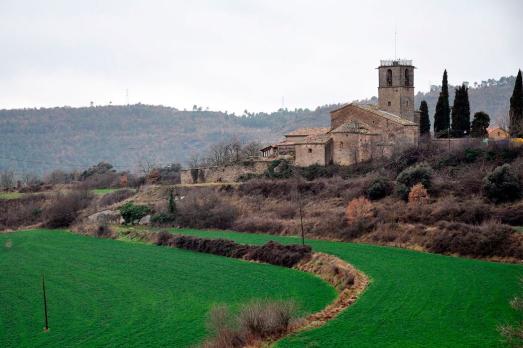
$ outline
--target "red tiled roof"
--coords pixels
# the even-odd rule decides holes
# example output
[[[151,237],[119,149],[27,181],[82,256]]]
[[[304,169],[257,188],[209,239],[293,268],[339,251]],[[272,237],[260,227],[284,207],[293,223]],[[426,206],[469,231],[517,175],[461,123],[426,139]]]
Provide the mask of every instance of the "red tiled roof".
[[[331,129],[327,127],[320,127],[318,128],[300,128],[293,131],[285,135],[286,136],[305,136],[316,135],[325,134]]]

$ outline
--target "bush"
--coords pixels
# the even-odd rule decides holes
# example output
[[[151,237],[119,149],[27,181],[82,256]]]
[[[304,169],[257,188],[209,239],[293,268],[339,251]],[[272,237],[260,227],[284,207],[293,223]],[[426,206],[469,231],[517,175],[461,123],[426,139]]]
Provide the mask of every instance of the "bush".
[[[58,193],[51,199],[45,207],[43,213],[46,224],[47,227],[54,228],[68,227],[75,221],[80,210],[87,208],[94,196],[87,191],[73,191],[65,194]]]
[[[182,227],[201,228],[207,228],[226,229],[232,226],[238,214],[237,210],[234,206],[219,198],[217,194],[213,192],[201,192],[191,194],[193,195],[186,196],[184,200],[180,201],[177,211],[177,221]]]
[[[410,188],[403,184],[397,184],[395,187],[395,195],[402,200],[406,202],[408,201],[408,197],[410,192]]]
[[[377,200],[385,197],[391,194],[392,192],[392,187],[389,181],[385,178],[380,177],[373,180],[369,187],[366,190],[368,198],[371,200]]]
[[[126,224],[133,223],[137,220],[139,220],[151,212],[150,207],[143,205],[136,205],[131,202],[129,202],[121,206],[119,210]]]
[[[424,162],[407,168],[400,173],[395,180],[400,184],[404,184],[408,189],[412,188],[415,184],[420,183],[426,188],[430,188],[433,171],[431,167],[426,163]]]
[[[507,202],[517,200],[521,195],[521,189],[519,181],[515,175],[511,173],[511,168],[509,164],[505,164],[494,169],[494,171],[486,176],[483,181],[483,187],[484,195],[491,201],[495,203]]]
[[[346,217],[349,224],[355,223],[361,220],[365,220],[374,217],[373,205],[369,200],[364,197],[360,197],[350,201],[346,209]]]
[[[423,205],[428,204],[429,200],[429,195],[427,191],[424,186],[420,183],[419,183],[415,185],[414,185],[410,191],[408,195],[408,201],[409,205]]]
[[[173,225],[176,221],[176,216],[167,212],[160,212],[162,213],[158,213],[151,216],[151,220],[150,221],[152,225],[159,226]]]
[[[6,228],[15,229],[19,227],[32,225],[42,221],[42,213],[46,198],[43,194],[30,194],[17,199],[5,200],[0,199],[0,230]]]
[[[510,227],[493,222],[488,222],[478,226],[469,225],[461,223],[443,221],[435,225],[438,229],[428,243],[428,249],[433,252],[440,253],[456,253],[467,256],[482,257],[494,256],[523,258],[523,246],[521,242],[513,238],[514,233]]]
[[[263,245],[259,246],[255,246],[239,244],[233,241],[224,239],[208,239],[182,235],[174,235],[167,232],[160,232],[157,237],[156,242],[157,245],[169,246],[194,251],[207,253],[234,258],[257,261],[290,268],[302,260],[306,258],[310,257],[312,251],[309,246],[293,245],[283,245],[270,241]]]
[[[282,301],[255,300],[240,307],[239,314],[232,313],[227,306],[223,305],[216,306],[211,309],[207,325],[211,337],[204,342],[202,346],[205,348],[239,348],[247,346],[255,346],[255,342],[260,340],[279,336],[288,331],[289,327],[297,312],[297,307],[294,302]]]
[[[265,173],[267,177],[277,179],[284,179],[289,178],[293,175],[293,171],[292,168],[287,160],[276,160],[272,161],[270,165],[268,167],[266,173]]]

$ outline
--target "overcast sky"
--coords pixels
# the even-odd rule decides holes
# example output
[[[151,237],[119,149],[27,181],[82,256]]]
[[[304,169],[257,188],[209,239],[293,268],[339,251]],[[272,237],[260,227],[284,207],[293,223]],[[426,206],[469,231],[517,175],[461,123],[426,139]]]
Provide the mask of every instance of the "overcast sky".
[[[97,105],[126,103],[126,89],[131,103],[159,104],[189,109],[195,104],[212,109],[240,113],[246,109],[250,111],[273,111],[282,106],[282,97],[287,108],[309,107],[370,97],[377,94],[377,67],[380,59],[394,58],[394,32],[397,28],[397,56],[414,60],[416,67],[416,90],[428,90],[430,84],[440,84],[443,69],[448,68],[450,84],[478,81],[515,74],[523,64],[522,18],[523,1],[421,1],[245,0],[140,1],[130,0],[48,1],[0,0],[0,108],[52,106],[88,106],[91,100]]]

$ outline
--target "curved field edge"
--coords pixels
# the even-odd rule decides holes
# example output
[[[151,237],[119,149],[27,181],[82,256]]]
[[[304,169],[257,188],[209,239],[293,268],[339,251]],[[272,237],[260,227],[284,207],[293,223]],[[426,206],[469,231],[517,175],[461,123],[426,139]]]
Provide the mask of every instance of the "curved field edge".
[[[212,304],[224,303],[235,307],[254,298],[294,299],[303,310],[302,315],[319,311],[334,300],[337,292],[324,281],[308,273],[271,265],[251,263],[212,255],[137,243],[131,243],[88,237],[61,231],[33,230],[0,235],[0,346],[171,346],[182,347],[197,344],[205,337],[205,319]],[[40,275],[45,272],[48,292],[50,331],[44,334]]]
[[[278,342],[277,347],[502,347],[506,346],[496,329],[499,324],[515,322],[519,315],[509,307],[509,300],[520,291],[519,280],[523,275],[523,265],[497,263],[432,254],[396,248],[360,244],[314,240],[306,240],[313,250],[337,256],[368,275],[372,281],[363,296],[335,319],[319,328],[293,335]],[[208,231],[185,229],[172,229],[172,233],[180,233],[209,238],[225,238],[248,244],[264,243],[271,240],[283,243],[297,243],[299,238],[223,231]]]

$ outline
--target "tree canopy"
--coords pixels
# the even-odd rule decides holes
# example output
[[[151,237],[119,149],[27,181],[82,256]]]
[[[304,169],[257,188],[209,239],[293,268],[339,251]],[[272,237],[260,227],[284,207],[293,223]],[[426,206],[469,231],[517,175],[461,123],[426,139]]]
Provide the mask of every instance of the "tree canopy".
[[[510,133],[511,137],[523,137],[523,91],[522,74],[520,69],[516,78],[514,89],[512,95],[510,99],[510,109],[509,113],[510,117]]]
[[[436,105],[436,109],[434,117],[434,132],[437,137],[441,137],[443,132],[447,131],[450,126],[450,107],[449,102],[448,83],[448,79],[447,72],[445,69],[444,71],[441,91]]]
[[[489,115],[482,111],[475,113],[471,128],[471,136],[476,138],[487,137],[488,135],[487,128],[489,127],[490,123],[490,119]]]

